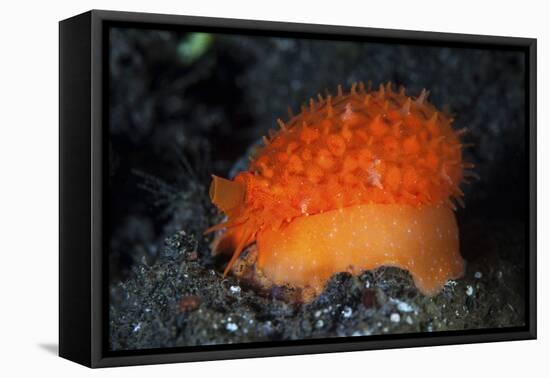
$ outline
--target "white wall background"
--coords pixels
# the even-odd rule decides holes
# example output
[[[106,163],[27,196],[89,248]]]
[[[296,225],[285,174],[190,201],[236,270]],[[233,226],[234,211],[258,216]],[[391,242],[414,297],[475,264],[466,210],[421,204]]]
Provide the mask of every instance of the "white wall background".
[[[548,226],[545,216],[550,214],[548,195],[550,187],[546,164],[550,164],[550,135],[547,129],[550,83],[546,68],[549,64],[550,38],[549,13],[544,1],[424,1],[420,0],[303,2],[286,0],[252,1],[239,0],[161,1],[117,1],[21,1],[4,1],[1,6],[0,61],[0,294],[0,373],[2,377],[34,376],[79,377],[83,376],[130,377],[166,376],[199,377],[285,377],[306,375],[310,377],[382,376],[435,377],[494,377],[543,376],[550,372],[550,327],[545,319],[549,312],[548,292],[550,279]],[[334,24],[388,28],[530,37],[538,37],[538,168],[538,233],[539,237],[538,296],[539,340],[532,341],[331,354],[108,369],[92,371],[55,356],[57,340],[58,204],[58,21],[93,8],[268,20]]]

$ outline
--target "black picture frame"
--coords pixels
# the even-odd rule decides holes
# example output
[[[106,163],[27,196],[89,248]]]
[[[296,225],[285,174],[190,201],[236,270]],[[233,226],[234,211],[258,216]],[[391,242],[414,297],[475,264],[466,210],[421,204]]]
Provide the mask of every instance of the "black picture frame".
[[[60,153],[59,297],[59,356],[90,367],[99,367],[242,358],[395,348],[532,339],[536,338],[536,69],[536,39],[395,30],[198,17],[93,10],[60,22],[59,27],[59,100]],[[368,39],[379,41],[398,41],[455,47],[472,46],[483,48],[508,48],[525,52],[526,65],[526,112],[529,183],[529,229],[527,265],[526,326],[515,328],[444,332],[425,334],[366,336],[320,340],[304,340],[289,342],[257,343],[116,352],[109,352],[107,346],[108,294],[105,283],[106,279],[103,207],[105,203],[104,173],[107,169],[106,155],[106,93],[105,28],[111,23],[156,26],[189,27],[208,30],[261,35],[320,36],[324,38]]]

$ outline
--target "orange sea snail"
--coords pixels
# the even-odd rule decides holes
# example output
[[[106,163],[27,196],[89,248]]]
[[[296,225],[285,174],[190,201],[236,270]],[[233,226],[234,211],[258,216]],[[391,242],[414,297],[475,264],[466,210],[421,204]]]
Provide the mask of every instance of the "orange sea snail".
[[[367,89],[362,83],[353,85],[347,94],[339,87],[336,96],[327,95],[302,107],[302,112],[285,123],[279,119],[279,130],[264,138],[265,146],[252,158],[248,170],[238,173],[232,181],[214,176],[210,191],[211,200],[227,217],[226,221],[207,230],[226,229],[214,242],[214,251],[232,251],[225,275],[246,246],[255,242],[257,247],[256,268],[274,284],[313,288],[318,293],[334,273],[346,271],[355,273],[383,266],[396,266],[410,272],[417,287],[426,295],[435,295],[449,279],[459,278],[464,273],[464,262],[459,252],[459,235],[454,213],[454,201],[462,204],[462,192],[459,187],[467,164],[462,161],[462,146],[459,139],[460,133],[451,127],[452,119],[426,101],[427,91],[423,90],[418,97],[408,97],[403,88],[395,92],[389,83],[376,90]]]

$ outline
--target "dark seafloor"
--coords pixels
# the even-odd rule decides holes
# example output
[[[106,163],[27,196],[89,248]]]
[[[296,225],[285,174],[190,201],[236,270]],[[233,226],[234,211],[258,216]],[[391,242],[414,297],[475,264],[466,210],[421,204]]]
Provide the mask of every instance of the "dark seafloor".
[[[110,35],[109,254],[109,346],[114,350],[336,337],[523,326],[525,322],[525,266],[527,218],[527,183],[525,136],[525,65],[523,53],[510,51],[272,38],[129,29],[112,29]],[[417,291],[408,272],[393,268],[383,268],[354,276],[344,273],[333,276],[324,292],[309,304],[300,303],[297,291],[283,287],[260,289],[246,277],[221,276],[225,260],[211,256],[209,245],[212,236],[203,237],[203,231],[221,219],[207,197],[211,173],[227,177],[245,166],[247,151],[280,117],[285,119],[288,105],[297,111],[302,102],[327,89],[334,90],[339,83],[348,86],[357,80],[403,84],[413,96],[425,87],[430,90],[430,101],[440,108],[447,104],[456,116],[455,128],[469,128],[465,141],[474,145],[463,153],[466,161],[473,162],[479,179],[464,187],[466,207],[457,211],[463,257],[468,261],[465,278],[448,282],[440,294],[429,299]]]

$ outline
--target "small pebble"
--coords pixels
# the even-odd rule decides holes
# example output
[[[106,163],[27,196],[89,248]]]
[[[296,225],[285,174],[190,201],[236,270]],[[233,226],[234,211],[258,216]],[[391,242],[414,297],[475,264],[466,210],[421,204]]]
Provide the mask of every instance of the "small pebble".
[[[447,287],[454,288],[457,284],[457,282],[453,280],[450,280],[446,282],[445,286]]]
[[[239,286],[233,285],[229,287],[231,288],[230,289],[231,293],[235,294],[239,294],[241,292],[241,288]]]
[[[364,307],[368,309],[374,307],[376,302],[374,290],[370,289],[364,289],[362,292],[362,302]]]
[[[400,315],[397,313],[392,313],[390,316],[390,321],[396,323],[400,322]]]
[[[195,310],[200,306],[201,302],[200,298],[198,296],[194,295],[187,295],[183,297],[182,297],[179,303],[178,307],[178,311],[181,313],[185,313],[190,312]]]
[[[345,306],[341,313],[344,318],[348,318],[352,316],[353,311],[350,307],[346,306]]]
[[[414,311],[414,307],[408,303],[400,301],[397,305],[397,309],[402,312],[409,313],[407,312],[412,312]]]
[[[237,324],[233,323],[234,322],[230,322],[226,324],[226,330],[231,331],[229,332],[233,332],[237,330],[238,328]]]
[[[188,261],[196,261],[198,258],[198,252],[196,251],[192,251],[187,254],[186,259]]]

